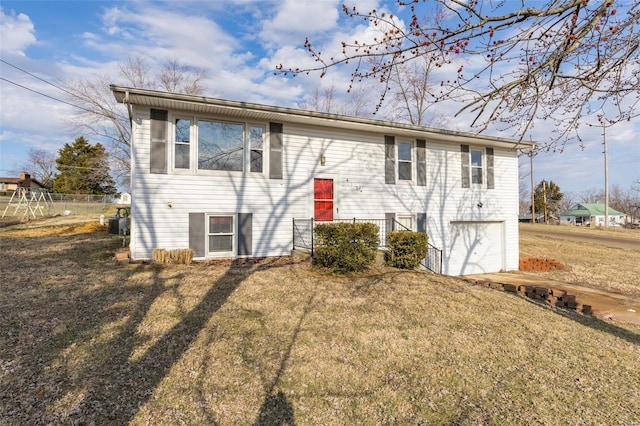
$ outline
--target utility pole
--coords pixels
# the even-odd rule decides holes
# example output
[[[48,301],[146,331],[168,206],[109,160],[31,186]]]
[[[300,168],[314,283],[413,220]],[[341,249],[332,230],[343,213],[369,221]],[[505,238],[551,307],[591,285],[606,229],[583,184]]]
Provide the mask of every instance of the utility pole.
[[[604,161],[605,195],[605,223],[604,225],[605,229],[608,228],[609,222],[608,214],[609,208],[609,197],[608,174],[608,168],[607,147],[606,130],[606,126],[603,119],[601,121],[603,128],[603,138],[604,152],[603,150],[604,157]]]
[[[535,196],[534,191],[535,193],[534,182],[533,161],[533,151],[529,151],[530,163],[530,168],[531,190],[531,212],[532,224],[535,224],[536,220],[535,219]]]
[[[546,188],[546,180],[543,180],[543,196],[544,216],[544,223],[548,225],[547,207]]]

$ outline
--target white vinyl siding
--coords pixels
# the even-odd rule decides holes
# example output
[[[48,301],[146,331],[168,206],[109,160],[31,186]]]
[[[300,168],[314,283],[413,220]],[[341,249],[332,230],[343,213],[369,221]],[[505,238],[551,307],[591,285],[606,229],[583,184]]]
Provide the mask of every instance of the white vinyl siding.
[[[313,179],[327,177],[334,179],[335,203],[334,210],[336,219],[357,218],[385,219],[385,211],[414,217],[426,213],[426,230],[431,244],[443,250],[449,262],[455,261],[450,255],[452,248],[452,222],[486,221],[503,224],[504,270],[518,270],[518,172],[516,152],[494,147],[495,191],[477,185],[462,189],[461,176],[460,145],[427,139],[425,153],[427,186],[385,184],[385,134],[288,123],[282,124],[282,179],[269,179],[269,123],[255,123],[265,129],[263,148],[263,171],[252,173],[248,152],[258,147],[251,144],[245,145],[245,172],[201,171],[194,169],[166,174],[149,174],[150,141],[149,108],[135,107],[132,158],[132,212],[131,255],[133,259],[150,259],[154,248],[175,249],[189,247],[189,215],[194,212],[210,214],[221,211],[230,214],[248,213],[252,213],[252,257],[290,255],[292,246],[292,219],[313,217]],[[424,134],[398,136],[395,142],[416,141]],[[446,273],[455,273],[452,263],[442,265]],[[416,180],[415,153],[412,157],[412,177]],[[191,156],[193,162],[195,137],[192,131]],[[213,117],[212,121],[225,121],[223,117]],[[245,130],[254,125],[248,121]]]

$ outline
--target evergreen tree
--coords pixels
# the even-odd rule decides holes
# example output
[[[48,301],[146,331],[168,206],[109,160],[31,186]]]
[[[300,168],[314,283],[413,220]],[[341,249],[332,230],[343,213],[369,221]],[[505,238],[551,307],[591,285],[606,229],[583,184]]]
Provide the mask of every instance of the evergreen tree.
[[[83,137],[78,137],[73,145],[65,144],[63,148],[59,150],[59,157],[55,160],[59,173],[55,177],[53,185],[54,192],[63,193],[110,195],[116,193],[115,183],[109,172],[108,154],[100,143],[92,145]]]
[[[552,181],[542,180],[536,187],[534,193],[535,214],[544,214],[545,223],[547,223],[549,215],[558,213],[560,203],[564,196],[564,195],[560,190],[559,186]]]

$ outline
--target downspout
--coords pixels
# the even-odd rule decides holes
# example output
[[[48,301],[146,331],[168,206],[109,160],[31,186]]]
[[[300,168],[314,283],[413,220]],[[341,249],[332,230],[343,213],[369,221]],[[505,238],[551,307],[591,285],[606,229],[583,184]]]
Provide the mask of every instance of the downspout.
[[[131,228],[134,224],[134,220],[133,215],[135,210],[134,195],[134,181],[132,165],[133,147],[133,120],[132,107],[130,103],[129,91],[127,90],[124,97],[123,102],[126,106],[128,112],[130,124],[129,169],[129,187],[131,195],[131,202],[130,206],[131,210],[129,228],[130,235],[129,242],[129,253],[131,258],[131,253],[133,253],[135,248],[134,242],[131,238]],[[123,238],[123,245],[125,244],[126,238],[126,232]],[[130,246],[134,245],[134,247]]]
[[[126,105],[129,117],[130,123],[130,127],[132,127],[133,120],[132,117],[132,109],[131,105],[129,101],[129,90],[125,91],[125,96],[123,100],[123,103]]]

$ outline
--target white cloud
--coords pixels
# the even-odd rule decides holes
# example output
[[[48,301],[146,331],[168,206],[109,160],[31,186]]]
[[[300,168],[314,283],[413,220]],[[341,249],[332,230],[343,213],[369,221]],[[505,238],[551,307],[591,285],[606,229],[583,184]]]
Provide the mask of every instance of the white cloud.
[[[338,21],[338,10],[339,0],[326,0],[322,1],[312,0],[286,0],[280,3],[280,8],[274,18],[263,22],[260,37],[267,42],[289,43],[300,38],[299,43],[303,42],[303,37],[317,33],[326,31],[334,28]]]
[[[97,25],[84,16],[79,19],[78,27],[65,38],[72,43],[56,45],[56,39],[37,40],[35,28],[47,30],[46,24],[25,15],[0,11],[2,58],[51,81],[58,81],[57,76],[90,78],[94,75],[111,75],[115,84],[119,84],[117,63],[132,55],[142,55],[153,68],[169,57],[178,58],[182,63],[209,68],[208,96],[294,107],[317,88],[334,87],[336,98],[345,96],[354,63],[334,68],[321,80],[318,73],[291,78],[273,74],[276,64],[309,68],[317,64],[302,46],[306,35],[325,58],[342,56],[341,41],[371,41],[379,32],[364,19],[346,17],[341,10],[341,0],[285,0],[239,0],[219,2],[188,1],[151,3],[144,1],[112,3],[105,9],[95,8],[102,19]],[[64,126],[65,119],[71,114],[72,108],[3,82],[0,103],[2,167],[14,157],[13,147],[23,143],[26,152],[30,147],[57,149],[74,138]],[[600,184],[603,165],[601,129],[584,129],[585,150],[572,143],[560,154],[540,154],[536,159],[536,181],[546,178],[559,184],[562,190],[572,191],[581,187],[591,188]],[[636,177],[639,159],[636,123],[620,123],[607,132],[610,139],[610,177],[612,182],[627,188]],[[461,105],[448,101],[433,105],[448,120],[443,126],[462,131],[471,131],[469,113],[452,118]],[[395,13],[409,8],[400,8],[394,0],[344,0],[349,4],[356,4],[360,12],[367,13],[372,9]],[[50,94],[61,95],[56,90],[3,65],[2,76]],[[551,121],[537,121],[530,137],[537,141],[549,141]],[[45,55],[45,51],[28,49],[36,43],[50,43],[56,58],[27,58],[24,54]],[[370,81],[368,112],[373,112],[382,87],[375,81]],[[479,55],[466,63],[464,68],[470,73],[486,63]],[[435,77],[448,79],[456,73],[457,66],[441,68]],[[516,64],[500,63],[500,73],[509,72]],[[492,133],[507,137],[512,135],[491,128]],[[60,7],[73,7],[69,2],[59,2]],[[35,127],[33,116],[39,117]]]
[[[4,9],[0,7],[0,50],[3,54],[10,53],[18,53],[24,56],[24,51],[31,45],[37,42],[34,26],[30,19],[27,15],[20,13],[16,15],[12,10],[9,14],[5,14]]]
[[[215,22],[205,16],[164,10],[158,7],[140,3],[136,9],[109,8],[103,15],[103,29],[109,38],[86,37],[85,42],[88,47],[109,56],[122,59],[132,55],[140,55],[145,56],[158,63],[170,58],[177,57],[180,61],[191,65],[209,67],[221,64],[230,67],[242,63],[243,57],[236,58],[235,50],[242,45],[237,39],[229,35]]]

